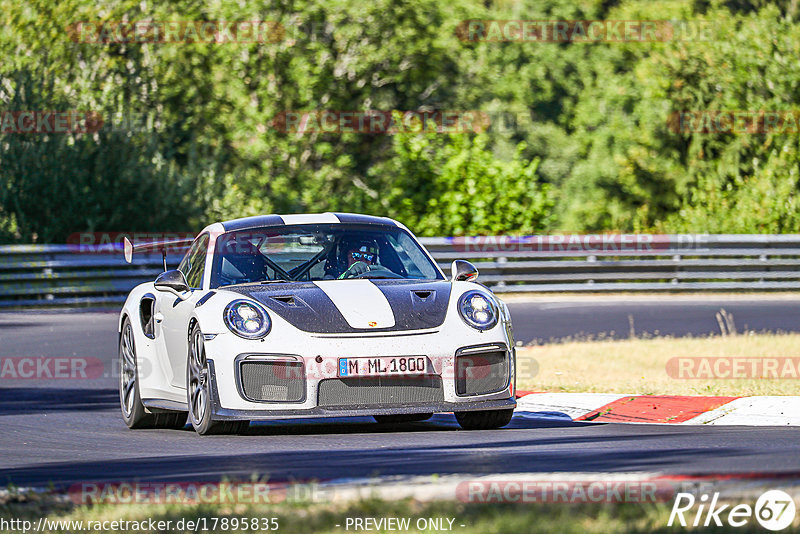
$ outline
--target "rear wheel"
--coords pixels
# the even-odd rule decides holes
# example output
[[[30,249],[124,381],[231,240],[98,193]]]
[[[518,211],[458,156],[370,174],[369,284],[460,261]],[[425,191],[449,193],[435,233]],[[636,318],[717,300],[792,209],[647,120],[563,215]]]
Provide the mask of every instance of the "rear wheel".
[[[503,427],[510,423],[513,415],[513,409],[505,409],[501,410],[492,410],[465,412],[456,412],[455,415],[458,422],[461,427],[466,430],[476,430],[495,429]]]
[[[424,413],[422,414],[404,414],[382,415],[374,415],[373,418],[379,423],[385,424],[386,423],[402,423],[422,421],[429,419],[434,415],[431,413]]]
[[[234,434],[243,432],[249,425],[249,421],[215,421],[211,419],[212,411],[209,378],[209,370],[204,347],[204,340],[199,325],[195,324],[190,333],[187,367],[187,400],[189,407],[189,418],[192,425],[198,434],[204,435],[217,434]]]
[[[120,365],[120,380],[119,385],[121,408],[123,419],[128,427],[132,429],[179,429],[184,427],[186,423],[187,413],[167,411],[156,413],[148,413],[142,403],[139,391],[136,351],[132,327],[129,319],[126,318],[123,324],[122,333],[120,337],[119,355]]]

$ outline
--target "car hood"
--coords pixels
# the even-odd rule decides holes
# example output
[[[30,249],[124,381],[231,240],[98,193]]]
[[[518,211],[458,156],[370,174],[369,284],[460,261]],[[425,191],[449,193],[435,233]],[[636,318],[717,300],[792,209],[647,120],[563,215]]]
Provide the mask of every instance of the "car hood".
[[[348,333],[413,330],[436,328],[445,321],[452,284],[446,281],[388,280],[355,279],[351,280],[328,280],[313,282],[234,286],[220,289],[237,293],[257,301],[300,330],[316,333]]]

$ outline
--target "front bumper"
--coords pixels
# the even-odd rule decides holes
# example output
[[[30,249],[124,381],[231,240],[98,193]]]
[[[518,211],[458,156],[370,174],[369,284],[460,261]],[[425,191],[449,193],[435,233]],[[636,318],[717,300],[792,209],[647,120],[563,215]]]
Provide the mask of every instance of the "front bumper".
[[[211,379],[210,388],[213,406],[213,420],[274,420],[292,418],[344,417],[383,415],[476,411],[499,409],[516,409],[516,398],[511,398],[495,400],[464,400],[457,402],[444,402],[432,404],[417,404],[406,406],[381,407],[377,406],[351,407],[334,407],[290,408],[286,407],[265,409],[230,409],[221,407],[213,368],[213,362],[209,362]]]
[[[493,335],[476,333],[472,338],[460,339],[464,343],[454,347],[452,337],[435,331],[399,336],[366,338],[329,337],[311,340],[307,343],[275,343],[270,345],[268,354],[260,342],[248,342],[246,346],[223,335],[206,345],[209,368],[209,386],[214,420],[246,419],[251,420],[269,420],[285,418],[305,418],[359,416],[513,409],[517,404],[514,398],[515,370],[515,355],[513,347],[504,336],[504,329],[496,328]],[[433,402],[378,404],[318,405],[318,389],[321,381],[337,378],[338,357],[393,356],[405,356],[423,353],[431,359],[435,376],[441,379],[442,396]],[[302,362],[307,374],[303,378],[305,392],[302,399],[296,402],[252,401],[243,394],[237,366],[245,353],[254,354],[290,355]],[[492,346],[503,349],[508,355],[507,378],[504,382],[505,386],[489,393],[472,395],[457,392],[456,359],[468,347]],[[291,350],[303,346],[303,355]]]

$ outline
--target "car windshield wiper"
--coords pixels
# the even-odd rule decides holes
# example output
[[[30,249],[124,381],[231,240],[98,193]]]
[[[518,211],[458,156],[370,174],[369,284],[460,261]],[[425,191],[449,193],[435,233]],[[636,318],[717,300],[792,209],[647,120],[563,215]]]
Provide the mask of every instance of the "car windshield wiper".
[[[264,285],[268,284],[277,283],[289,283],[290,281],[291,280],[281,279],[272,279],[274,280],[269,280],[261,281],[260,284]]]

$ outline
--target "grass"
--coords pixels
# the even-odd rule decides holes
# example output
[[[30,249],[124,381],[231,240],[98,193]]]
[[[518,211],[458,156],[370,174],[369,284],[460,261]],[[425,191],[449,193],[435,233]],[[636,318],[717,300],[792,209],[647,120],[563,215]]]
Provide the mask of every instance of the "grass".
[[[519,348],[517,388],[521,390],[556,392],[594,392],[598,393],[730,396],[766,395],[798,395],[799,379],[752,378],[746,379],[712,378],[689,379],[671,377],[667,371],[667,361],[677,357],[788,358],[800,358],[800,334],[741,334],[730,336],[718,336],[702,338],[664,338],[593,341],[575,341]]]
[[[44,498],[31,501],[0,504],[0,518],[26,519],[34,523],[43,516],[51,520],[87,521],[142,520],[166,521],[195,520],[206,517],[209,528],[214,518],[277,518],[280,533],[324,534],[349,532],[345,527],[347,518],[410,518],[411,528],[402,532],[435,532],[431,529],[421,530],[416,527],[418,518],[454,518],[452,531],[460,534],[525,533],[567,533],[684,532],[680,526],[666,527],[671,507],[670,503],[624,504],[469,504],[450,501],[421,502],[409,499],[400,501],[364,500],[341,504],[304,504],[290,503],[254,505],[117,505],[75,506],[68,503],[53,503]],[[205,532],[264,532],[268,530],[232,529],[205,530]],[[46,530],[45,532],[81,532],[74,524],[72,528]],[[755,532],[757,524],[734,530],[738,532]],[[136,529],[137,533],[158,532],[148,528]],[[119,532],[124,530],[103,529],[102,532]],[[170,532],[184,532],[171,527]],[[714,532],[726,531],[718,528]]]

